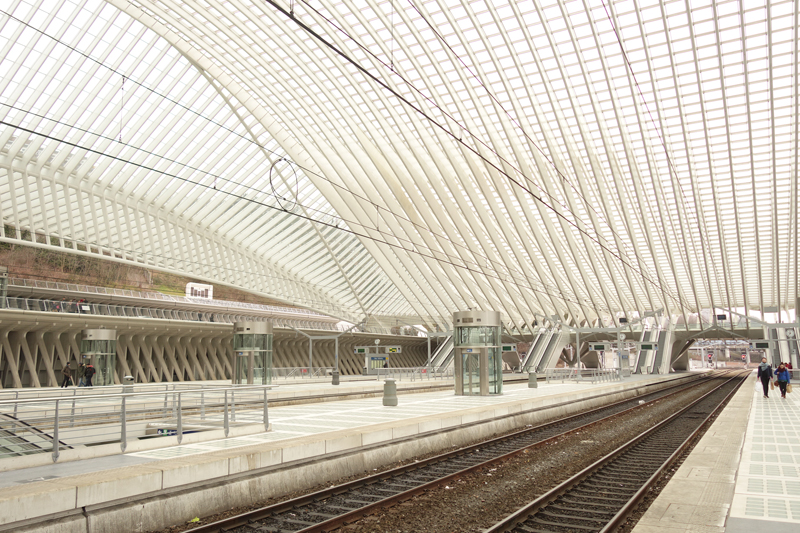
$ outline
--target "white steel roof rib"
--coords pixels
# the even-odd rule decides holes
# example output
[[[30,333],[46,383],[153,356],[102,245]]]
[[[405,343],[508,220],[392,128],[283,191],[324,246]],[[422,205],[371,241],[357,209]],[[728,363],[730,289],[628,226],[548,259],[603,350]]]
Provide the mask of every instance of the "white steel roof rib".
[[[0,241],[103,257],[234,286],[354,322],[395,317],[399,323],[446,327],[454,309],[498,309],[518,332],[552,316],[578,324],[660,310],[683,321],[705,309],[793,309],[798,293],[798,214],[800,1],[722,0],[524,0],[63,0],[8,0],[0,10]]]

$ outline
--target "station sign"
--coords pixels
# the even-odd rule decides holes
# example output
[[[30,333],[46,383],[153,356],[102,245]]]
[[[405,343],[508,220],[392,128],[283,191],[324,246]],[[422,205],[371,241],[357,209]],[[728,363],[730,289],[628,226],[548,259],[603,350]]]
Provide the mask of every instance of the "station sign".
[[[372,346],[360,346],[354,347],[354,353],[358,355],[374,355],[397,354],[402,353],[402,347],[395,345],[392,346],[378,345]]]
[[[625,341],[634,345],[638,345],[640,350],[658,350],[658,344],[654,343],[645,343],[634,341]],[[611,344],[590,344],[590,350],[595,351],[606,351],[611,349]]]
[[[516,352],[517,350],[516,345],[512,344],[503,344],[501,347],[501,351],[504,352]]]

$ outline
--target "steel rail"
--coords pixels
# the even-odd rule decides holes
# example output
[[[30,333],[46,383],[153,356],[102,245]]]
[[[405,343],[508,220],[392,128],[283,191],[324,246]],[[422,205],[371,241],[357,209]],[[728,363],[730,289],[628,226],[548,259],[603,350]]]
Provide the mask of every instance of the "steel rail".
[[[744,375],[735,375],[666,419],[653,426],[585,468],[557,486],[484,531],[483,533],[507,533],[524,524],[526,520],[584,481],[593,474],[616,459],[642,441],[676,420],[695,407],[709,396],[736,379],[741,381],[719,403],[703,421],[657,469],[636,493],[599,532],[608,533],[618,528],[633,511],[652,485],[659,479],[664,470],[670,466],[685,450],[697,435],[728,401],[746,379],[749,372]],[[564,528],[570,527],[565,523]]]
[[[652,400],[667,398],[708,382],[709,375],[705,375],[691,381],[681,383],[631,399],[626,399],[604,406],[556,420],[442,454],[417,462],[316,492],[259,509],[251,511],[192,529],[192,533],[210,533],[231,531],[265,519],[363,487],[458,457],[529,434],[542,431],[557,425],[572,422],[584,417],[650,396],[660,394],[673,389],[678,389]],[[531,448],[553,441],[573,432],[581,431],[591,426],[643,407],[637,404],[629,408],[572,428],[541,440],[520,447],[510,452],[504,453],[487,460],[446,475],[399,493],[385,497],[380,500],[298,530],[295,533],[306,533],[330,531],[345,524],[352,522],[381,508],[394,505],[455,478],[477,469],[506,460]]]

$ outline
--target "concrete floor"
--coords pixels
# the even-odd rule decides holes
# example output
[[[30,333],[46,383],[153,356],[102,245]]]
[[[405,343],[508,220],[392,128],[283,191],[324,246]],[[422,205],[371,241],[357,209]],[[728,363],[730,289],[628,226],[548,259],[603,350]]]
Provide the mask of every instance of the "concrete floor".
[[[761,388],[752,375],[746,382],[699,442],[636,526],[633,533],[754,533],[758,532],[785,533],[800,531],[800,400],[797,393],[787,395],[787,400],[782,400],[777,390],[767,399],[762,398]]]
[[[503,396],[464,397],[445,391],[400,395],[398,407],[384,407],[380,397],[275,407],[269,410],[273,431],[237,437],[4,472],[0,479],[0,531],[9,527],[16,531],[82,532],[108,530],[151,531],[202,513],[211,513],[357,474],[392,462],[465,444],[490,435],[541,421],[548,416],[562,416],[586,410],[612,400],[634,397],[638,388],[649,382],[670,381],[684,376],[674,374],[667,376],[634,376],[622,382],[595,384],[541,384],[534,390],[522,384],[506,384]],[[307,394],[320,385],[308,385],[308,389],[297,386],[286,393]],[[39,523],[37,517],[60,515],[50,526]]]

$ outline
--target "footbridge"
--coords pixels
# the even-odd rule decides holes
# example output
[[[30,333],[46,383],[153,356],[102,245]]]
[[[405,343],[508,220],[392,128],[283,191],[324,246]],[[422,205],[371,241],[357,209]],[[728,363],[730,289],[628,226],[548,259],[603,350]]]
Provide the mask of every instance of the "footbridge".
[[[800,335],[800,324],[794,322],[786,323],[768,323],[750,317],[734,316],[732,320],[728,319],[729,315],[721,315],[727,319],[703,324],[700,320],[672,325],[664,321],[656,320],[646,324],[634,324],[615,328],[562,326],[559,330],[566,333],[568,339],[563,345],[561,360],[571,367],[579,362],[590,369],[602,366],[601,353],[610,351],[616,356],[623,351],[628,355],[633,373],[664,374],[674,371],[688,370],[690,351],[701,340],[734,341],[747,344],[751,350],[767,357],[771,362],[790,361],[795,365],[799,364],[798,355],[799,349],[797,340]]]
[[[392,334],[390,329],[374,328],[345,331],[336,318],[300,309],[221,301],[210,301],[135,291],[17,279],[11,278],[0,314],[0,384],[2,388],[57,386],[61,377],[61,369],[69,362],[74,370],[79,359],[81,334],[84,329],[107,328],[117,330],[117,365],[114,381],[121,383],[122,376],[131,375],[140,383],[232,379],[232,324],[237,321],[272,320],[274,325],[274,366],[279,367],[331,367],[335,365],[337,340],[340,372],[344,375],[361,374],[364,360],[355,356],[353,348],[380,339],[382,343],[402,346],[402,351],[393,358],[392,366],[415,367],[424,365],[427,357],[426,337]],[[302,331],[315,337],[312,347]]]

